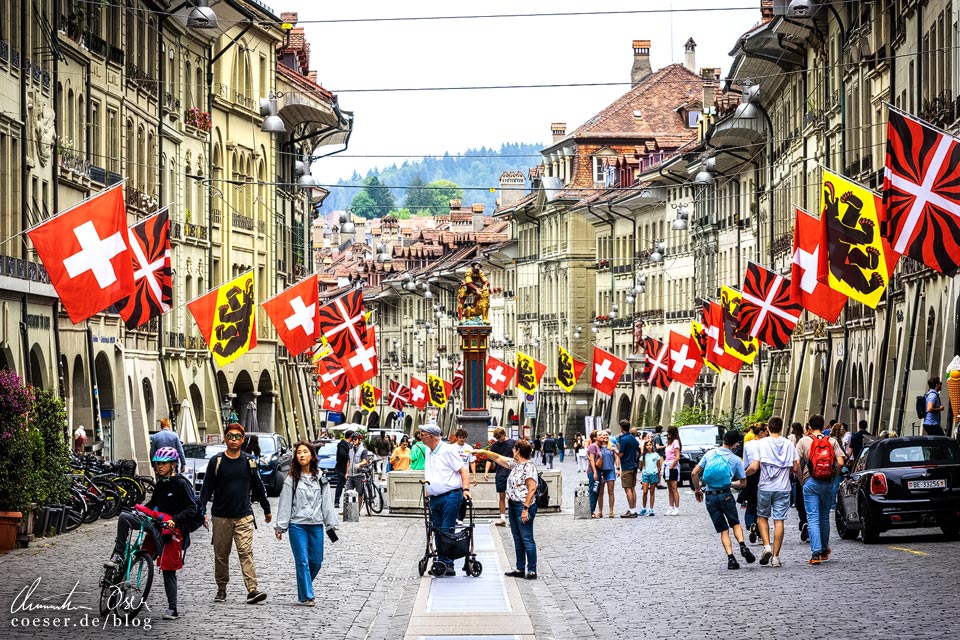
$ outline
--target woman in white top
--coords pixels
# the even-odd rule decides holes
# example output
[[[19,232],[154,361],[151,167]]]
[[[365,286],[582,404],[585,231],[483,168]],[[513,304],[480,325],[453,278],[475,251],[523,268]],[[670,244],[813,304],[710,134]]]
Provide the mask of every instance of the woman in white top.
[[[533,446],[528,442],[521,440],[514,445],[512,459],[486,450],[476,451],[477,456],[487,457],[502,467],[511,469],[507,484],[508,509],[511,531],[514,540],[517,570],[505,573],[508,577],[523,578],[534,581],[537,577],[537,551],[533,533],[533,522],[537,511],[536,494],[538,478],[536,466],[530,459]]]

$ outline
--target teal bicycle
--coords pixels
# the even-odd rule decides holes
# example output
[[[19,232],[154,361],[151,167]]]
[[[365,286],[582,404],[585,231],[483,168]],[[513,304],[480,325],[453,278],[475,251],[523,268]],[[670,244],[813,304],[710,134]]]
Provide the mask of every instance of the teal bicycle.
[[[135,617],[144,607],[152,585],[154,572],[155,556],[144,548],[144,543],[150,536],[156,541],[160,534],[161,518],[153,515],[157,513],[137,504],[135,508],[141,515],[141,521],[138,530],[131,529],[129,538],[125,546],[122,558],[118,563],[106,563],[100,583],[101,590],[99,604],[100,613],[104,616],[112,613],[119,617]]]

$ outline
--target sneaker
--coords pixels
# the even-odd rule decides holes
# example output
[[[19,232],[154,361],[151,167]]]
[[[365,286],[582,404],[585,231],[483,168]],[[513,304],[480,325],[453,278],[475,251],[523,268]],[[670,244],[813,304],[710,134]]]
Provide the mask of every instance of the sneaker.
[[[538,577],[536,572],[530,572],[526,574],[525,578],[528,580],[537,580],[537,576]]]
[[[764,547],[759,563],[759,564],[764,566],[768,564],[773,556],[771,549],[768,547]]]
[[[506,521],[503,519],[499,519],[495,522],[495,526],[497,526],[501,527],[506,526]]]
[[[315,599],[310,599],[299,603],[301,606],[310,607],[315,607]]]
[[[255,604],[259,603],[263,601],[267,598],[267,594],[263,592],[257,590],[249,591],[246,601],[247,604]]]
[[[779,557],[775,556],[774,556],[771,561],[771,565],[770,566],[774,568],[780,568],[782,567],[782,563]]]
[[[638,517],[638,514],[634,512],[629,511],[619,516],[622,518],[634,518]]]
[[[648,516],[655,516],[655,512],[653,509],[649,509],[646,514]]]
[[[740,546],[740,552],[745,561],[749,564],[751,564],[756,561],[756,557],[753,553],[745,544],[741,543]]]
[[[757,528],[757,524],[753,523],[755,524],[750,525],[749,530],[750,531],[749,536],[749,542],[752,544],[757,542],[758,532]],[[764,564],[766,563],[761,563]]]
[[[809,561],[809,564],[814,565],[819,565],[821,562],[821,554],[819,553],[813,553]]]
[[[807,523],[802,523],[800,531],[800,536],[801,542],[809,542],[809,533]]]
[[[740,568],[740,565],[736,559],[731,555],[728,559],[728,570],[735,570]]]
[[[648,509],[644,508],[642,508],[638,513],[637,515],[640,516],[647,516],[648,514]]]
[[[172,609],[167,609],[162,616],[162,620],[178,620],[179,616],[177,611]]]
[[[444,576],[451,577],[453,577],[457,575],[456,570],[452,565],[448,565],[445,572]]]
[[[524,578],[526,574],[525,575],[524,571],[516,570],[512,571],[503,573],[507,577],[520,578]]]
[[[217,592],[214,599],[214,602],[225,602],[227,595],[225,589],[221,588]]]
[[[105,569],[106,568],[110,569],[115,568],[119,566],[123,559],[122,554],[114,553],[109,560],[105,561],[103,565]]]
[[[826,561],[828,561],[832,550],[833,549],[829,548],[826,550],[821,552],[821,560],[825,562]]]

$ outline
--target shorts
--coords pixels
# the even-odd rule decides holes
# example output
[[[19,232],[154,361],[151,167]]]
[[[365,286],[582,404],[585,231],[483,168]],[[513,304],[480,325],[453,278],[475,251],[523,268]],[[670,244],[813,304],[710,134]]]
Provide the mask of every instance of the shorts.
[[[654,472],[652,473],[643,473],[641,477],[641,482],[645,484],[650,484],[657,485],[659,480],[659,473]]]
[[[736,502],[731,492],[728,490],[724,492],[715,494],[706,494],[705,499],[707,511],[712,521],[717,533],[722,533],[735,526],[740,524]]]
[[[679,466],[672,469],[668,469],[665,476],[666,480],[669,481],[678,482],[680,473]]]
[[[616,481],[616,469],[604,469],[602,472],[603,480],[604,482],[611,481]]]
[[[772,520],[782,520],[786,519],[790,504],[790,491],[766,491],[758,490],[757,515],[766,518],[770,518],[772,512]]]
[[[627,489],[631,489],[635,488],[636,484],[637,474],[637,470],[623,470],[621,473],[621,482],[622,488]]]
[[[358,494],[362,492],[362,489],[364,477],[361,473],[360,475],[352,475],[347,477],[344,487],[345,490],[354,490],[358,492]]]
[[[495,477],[495,484],[497,493],[505,493],[507,489],[507,481],[510,475],[503,475],[498,473]]]

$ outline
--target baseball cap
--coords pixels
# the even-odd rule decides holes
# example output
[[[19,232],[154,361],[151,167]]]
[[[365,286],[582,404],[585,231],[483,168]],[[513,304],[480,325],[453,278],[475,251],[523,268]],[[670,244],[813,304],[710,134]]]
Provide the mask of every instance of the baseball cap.
[[[438,425],[434,424],[427,424],[420,427],[421,434],[429,434],[440,437],[441,431]]]
[[[224,432],[225,435],[231,431],[239,431],[240,433],[245,435],[245,430],[243,426],[239,423],[233,422],[235,423],[230,423],[227,427]]]

